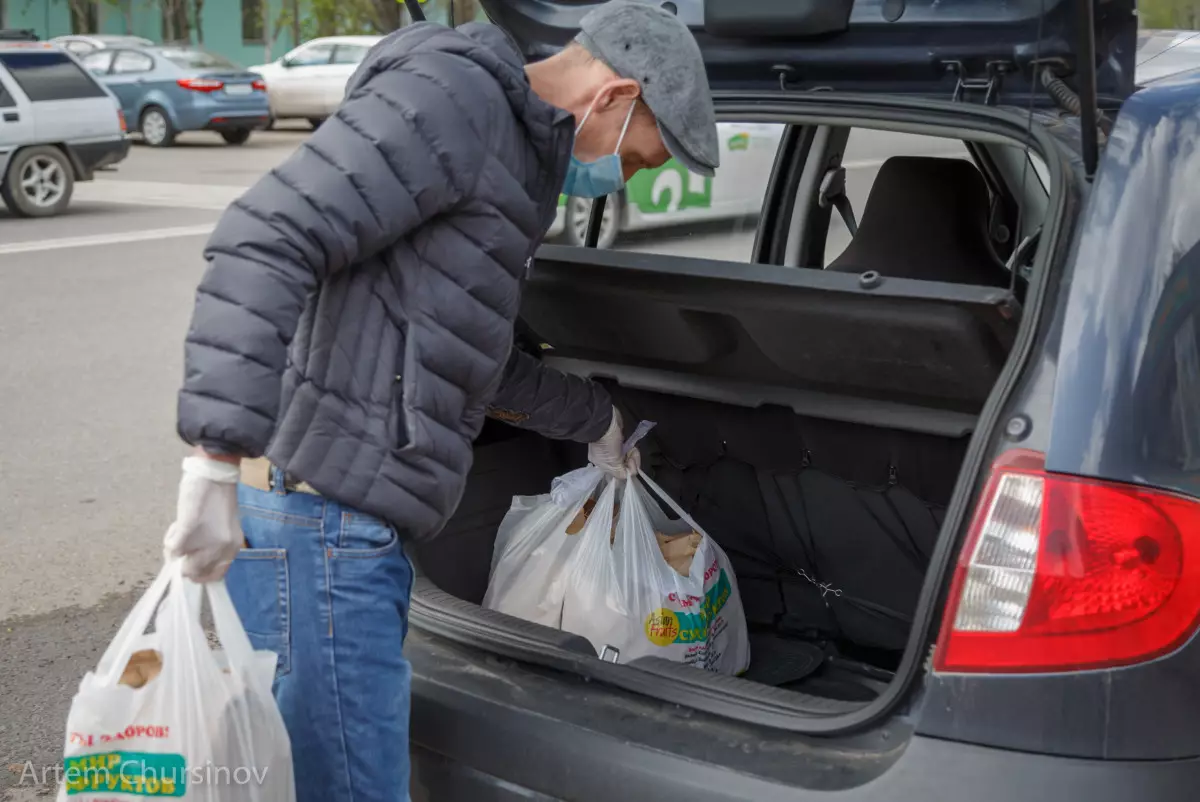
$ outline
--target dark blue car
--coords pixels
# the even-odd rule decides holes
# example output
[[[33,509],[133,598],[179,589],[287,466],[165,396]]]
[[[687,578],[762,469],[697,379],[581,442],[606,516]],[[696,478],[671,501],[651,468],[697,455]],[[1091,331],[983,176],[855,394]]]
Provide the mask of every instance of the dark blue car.
[[[217,132],[228,144],[240,145],[248,141],[252,131],[266,127],[270,116],[266,86],[261,77],[219,56],[195,48],[175,47],[118,48],[95,51],[82,58],[82,63],[118,97],[130,129],[138,131],[146,144],[155,147],[171,146],[179,132],[207,130]]]
[[[1200,107],[1200,80],[1185,77],[1134,89],[1137,19],[1133,0],[824,0],[673,0],[670,6],[697,32],[722,121],[778,124],[785,129],[769,172],[761,177],[762,210],[741,254],[725,254],[710,230],[639,252],[545,245],[526,276],[517,344],[565,371],[603,381],[628,420],[658,421],[643,450],[646,469],[729,553],[750,628],[752,666],[743,677],[722,676],[657,658],[624,659],[576,635],[483,609],[497,528],[515,495],[547,493],[552,478],[585,463],[585,452],[491,421],[477,442],[472,478],[454,520],[438,538],[411,549],[419,568],[411,609],[413,799],[656,802],[877,800],[881,802],[1184,802],[1200,789]],[[589,5],[572,0],[483,0],[487,12],[536,60],[568,42]],[[680,202],[669,193],[716,191],[700,180],[664,187],[662,204]],[[853,236],[831,247],[839,218]],[[593,243],[603,211],[592,209]]]

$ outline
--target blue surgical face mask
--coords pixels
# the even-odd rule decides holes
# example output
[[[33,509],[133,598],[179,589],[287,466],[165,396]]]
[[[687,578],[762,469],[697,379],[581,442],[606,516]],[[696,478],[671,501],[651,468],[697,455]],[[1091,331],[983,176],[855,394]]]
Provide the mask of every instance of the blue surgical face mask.
[[[629,109],[614,152],[591,162],[584,162],[572,155],[562,190],[563,194],[574,197],[587,198],[598,198],[619,191],[625,184],[624,173],[619,151],[632,117],[637,101],[635,98]],[[592,108],[588,109],[576,130],[576,137],[590,116]]]

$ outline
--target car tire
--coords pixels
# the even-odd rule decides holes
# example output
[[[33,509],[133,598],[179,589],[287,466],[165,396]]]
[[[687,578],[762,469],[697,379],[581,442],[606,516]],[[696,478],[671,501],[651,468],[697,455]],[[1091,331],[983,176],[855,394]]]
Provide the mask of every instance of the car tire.
[[[308,118],[308,122],[313,130],[317,130],[324,122],[326,118],[315,117],[313,118]]]
[[[227,144],[237,146],[245,144],[249,139],[251,135],[251,129],[236,129],[220,132],[220,135]]]
[[[47,217],[59,214],[67,207],[73,194],[74,170],[67,156],[60,149],[50,146],[38,146],[19,150],[9,163],[8,170],[0,184],[0,196],[12,214],[21,217]]]
[[[168,147],[174,144],[177,133],[166,111],[161,107],[152,105],[143,110],[139,123],[139,130],[143,142],[152,147]]]
[[[587,229],[590,218],[591,203],[589,199],[568,197],[565,209],[565,217],[564,236],[567,243],[577,247],[584,247]],[[602,225],[596,247],[600,249],[609,249],[615,242],[620,230],[624,201],[620,192],[609,196],[605,204]]]

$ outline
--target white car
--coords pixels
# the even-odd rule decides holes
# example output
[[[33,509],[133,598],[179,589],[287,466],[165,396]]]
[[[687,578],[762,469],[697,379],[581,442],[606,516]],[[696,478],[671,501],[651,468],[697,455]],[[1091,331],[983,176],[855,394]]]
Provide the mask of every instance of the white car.
[[[383,38],[379,36],[337,36],[314,39],[304,43],[274,62],[250,67],[251,71],[265,78],[273,120],[286,119],[307,119],[314,128],[334,112],[342,100],[348,80],[371,47]]]
[[[606,200],[597,246],[603,248],[611,247],[619,233],[708,220],[756,215],[762,210],[764,181],[771,171],[784,127],[777,124],[719,123],[720,166],[712,178],[689,173],[677,160],[671,159],[658,169],[640,171],[629,180],[624,189]],[[548,238],[563,237],[570,245],[583,245],[591,209],[591,200],[561,196],[556,218],[547,234]]]
[[[51,42],[79,57],[100,50],[126,47],[137,48],[154,46],[154,41],[145,38],[131,35],[97,34],[70,34],[51,38]]]

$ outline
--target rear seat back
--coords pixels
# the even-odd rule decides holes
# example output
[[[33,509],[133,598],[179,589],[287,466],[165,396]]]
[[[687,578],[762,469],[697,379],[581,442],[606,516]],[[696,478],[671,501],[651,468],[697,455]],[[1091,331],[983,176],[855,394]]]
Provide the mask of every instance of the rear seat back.
[[[900,156],[890,158],[882,165],[874,182],[855,237],[843,252],[825,269],[838,272],[860,273],[874,271],[888,277],[1007,287],[1011,276],[990,245],[988,225],[990,203],[987,187],[977,167],[966,159]]]

